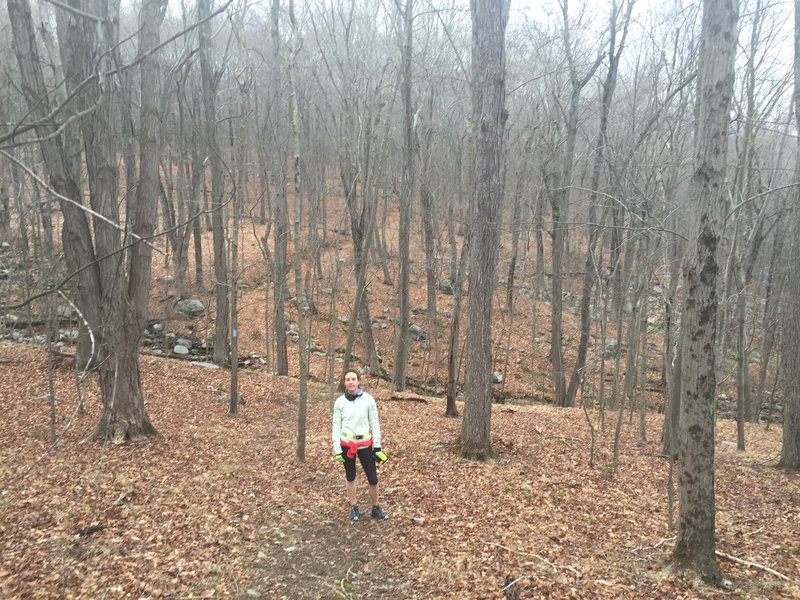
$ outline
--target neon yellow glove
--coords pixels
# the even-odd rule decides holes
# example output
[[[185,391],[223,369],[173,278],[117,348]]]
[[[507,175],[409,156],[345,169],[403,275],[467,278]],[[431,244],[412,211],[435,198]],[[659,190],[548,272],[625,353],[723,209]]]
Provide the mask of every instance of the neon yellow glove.
[[[384,464],[388,459],[387,455],[382,451],[380,447],[376,447],[372,450],[376,461],[380,464]]]
[[[345,460],[344,456],[344,452],[341,452],[334,457],[337,462],[344,464]]]

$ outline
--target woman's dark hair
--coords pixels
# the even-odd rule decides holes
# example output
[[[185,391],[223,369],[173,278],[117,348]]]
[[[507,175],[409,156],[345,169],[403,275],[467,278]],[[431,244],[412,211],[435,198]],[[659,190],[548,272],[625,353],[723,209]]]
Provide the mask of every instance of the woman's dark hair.
[[[348,373],[352,373],[356,375],[358,381],[361,383],[361,377],[359,373],[356,369],[350,368],[349,368],[342,374],[340,383],[343,390],[344,388],[344,384],[345,378]]]

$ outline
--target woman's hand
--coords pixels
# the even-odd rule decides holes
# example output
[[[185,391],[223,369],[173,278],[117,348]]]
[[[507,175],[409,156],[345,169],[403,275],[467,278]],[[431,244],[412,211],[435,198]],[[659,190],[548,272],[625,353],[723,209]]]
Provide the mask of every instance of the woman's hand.
[[[382,451],[380,447],[373,448],[373,453],[376,461],[380,464],[384,464],[388,459],[387,455]]]

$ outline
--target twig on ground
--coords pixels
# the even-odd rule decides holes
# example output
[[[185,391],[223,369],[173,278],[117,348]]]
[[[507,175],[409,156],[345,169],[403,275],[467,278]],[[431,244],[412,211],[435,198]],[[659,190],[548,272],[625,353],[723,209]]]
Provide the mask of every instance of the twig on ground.
[[[668,542],[675,540],[676,536],[665,538],[659,541],[653,545],[639,548],[632,549],[630,552],[639,555],[639,552],[645,550],[651,550],[656,549]]]
[[[739,564],[758,569],[796,585],[800,585],[800,584],[789,577],[769,567],[754,562],[741,559],[718,550],[714,552],[718,556]]]
[[[520,581],[524,579],[526,579],[530,576],[524,575],[522,576],[512,580],[511,582],[506,584],[500,591],[504,592],[508,589],[513,586]]]

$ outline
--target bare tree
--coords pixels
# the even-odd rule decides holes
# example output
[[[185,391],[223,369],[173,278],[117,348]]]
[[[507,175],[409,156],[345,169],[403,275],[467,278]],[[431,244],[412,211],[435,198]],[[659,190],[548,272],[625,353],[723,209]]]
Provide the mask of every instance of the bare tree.
[[[595,252],[600,232],[600,226],[597,222],[597,206],[599,202],[598,190],[600,182],[600,172],[607,144],[609,114],[613,97],[621,54],[625,46],[634,0],[628,0],[625,12],[622,18],[620,40],[617,36],[623,4],[612,0],[609,21],[609,30],[610,36],[608,52],[608,70],[603,83],[601,103],[599,129],[595,145],[590,186],[589,213],[588,221],[589,235],[580,308],[580,337],[576,362],[570,379],[565,402],[567,406],[574,406],[579,383],[583,380],[591,325],[590,314],[592,291],[599,273],[598,260]]]
[[[210,41],[209,0],[198,0],[197,7],[199,18],[203,21],[199,29],[199,46],[201,73],[205,139],[211,169],[212,203],[212,224],[214,259],[214,285],[216,312],[213,359],[216,364],[227,365],[229,360],[229,304],[228,267],[223,218],[223,200],[225,195],[221,149],[217,140],[217,119],[216,98],[221,72],[215,71],[212,65]]]
[[[308,290],[303,290],[302,273],[302,221],[303,209],[302,168],[300,134],[302,125],[298,97],[297,74],[297,58],[302,48],[302,40],[295,13],[294,0],[289,0],[289,17],[292,33],[293,47],[289,56],[290,98],[292,133],[294,153],[293,167],[294,197],[294,278],[298,325],[299,384],[296,459],[301,462],[305,460],[309,362],[308,357],[308,344],[305,315],[308,305],[306,297]]]
[[[410,259],[409,255],[411,210],[411,198],[414,181],[414,170],[411,92],[412,84],[413,20],[413,0],[405,0],[403,15],[402,74],[403,126],[403,171],[400,195],[399,258],[399,330],[396,336],[395,356],[393,366],[393,375],[394,389],[398,391],[405,389],[406,372],[408,359],[409,331],[409,279]]]
[[[550,356],[555,394],[555,404],[562,407],[571,406],[575,399],[568,396],[565,375],[562,333],[562,314],[563,302],[562,293],[563,263],[565,251],[565,243],[569,217],[570,191],[575,163],[575,153],[578,129],[579,103],[582,91],[594,75],[602,62],[604,54],[600,52],[583,74],[579,73],[574,54],[573,40],[569,18],[569,0],[560,0],[563,24],[562,36],[569,69],[570,85],[569,107],[565,110],[566,118],[566,136],[563,142],[560,168],[553,171],[552,189],[550,191],[550,200],[553,219],[552,242],[552,289],[551,312],[551,347]]]
[[[737,38],[738,4],[737,0],[704,0],[697,84],[694,173],[691,180],[690,195],[695,201],[692,235],[692,249],[688,252],[684,272],[685,299],[682,319],[681,340],[682,348],[680,450],[680,509],[677,540],[672,554],[675,566],[693,571],[708,581],[719,582],[720,576],[715,554],[715,467],[716,375],[717,275],[719,267],[717,254],[726,196],[725,178],[728,141],[729,111],[735,77],[734,66]]]
[[[277,147],[273,153],[273,175],[275,182],[274,229],[273,286],[273,324],[276,349],[276,374],[288,375],[288,356],[286,336],[286,320],[284,316],[284,301],[288,295],[288,290],[286,277],[288,266],[288,253],[287,246],[289,233],[288,214],[288,206],[286,192],[286,146],[284,140],[284,118],[281,112],[283,107],[282,62],[280,31],[280,0],[272,0],[271,13],[271,35],[273,47],[272,107],[273,135]]]
[[[492,304],[499,244],[500,213],[503,202],[503,169],[502,164],[504,129],[507,116],[505,105],[505,31],[508,18],[509,4],[507,0],[471,0],[472,26],[472,115],[475,134],[475,176],[473,194],[475,210],[471,224],[471,241],[469,261],[469,292],[464,416],[461,435],[461,456],[483,460],[491,454],[491,336]]]
[[[784,395],[783,440],[779,466],[789,471],[800,471],[800,392],[796,383],[796,376],[800,367],[800,237],[800,208],[795,201],[792,213],[792,224],[794,232],[792,239],[788,287],[787,316],[784,327],[783,362],[784,381],[783,390]],[[795,0],[794,59],[794,102],[796,123],[800,125],[800,0]],[[795,181],[800,180],[800,153],[799,151],[795,169]],[[798,149],[800,152],[800,137],[798,137]]]
[[[8,5],[25,94],[39,125],[37,131],[53,191],[59,199],[64,217],[63,238],[68,267],[79,282],[78,304],[94,334],[104,413],[93,435],[108,436],[116,442],[139,439],[156,433],[145,411],[139,376],[139,346],[147,320],[148,299],[152,246],[144,239],[152,235],[155,224],[155,203],[158,193],[158,81],[159,67],[154,50],[157,46],[164,6],[160,1],[146,2],[140,12],[139,55],[141,70],[140,182],[134,212],[128,215],[128,235],[123,238],[119,224],[113,88],[108,80],[111,70],[109,49],[116,43],[116,7],[99,0],[92,2],[87,11],[70,15],[70,21],[59,33],[59,42],[67,56],[74,59],[64,66],[66,81],[78,84],[70,90],[77,103],[73,116],[93,116],[81,120],[91,207],[84,207],[71,156],[64,151],[64,140],[45,116],[48,112],[47,95],[39,61],[28,2],[11,0]],[[88,211],[93,216],[90,230]]]

